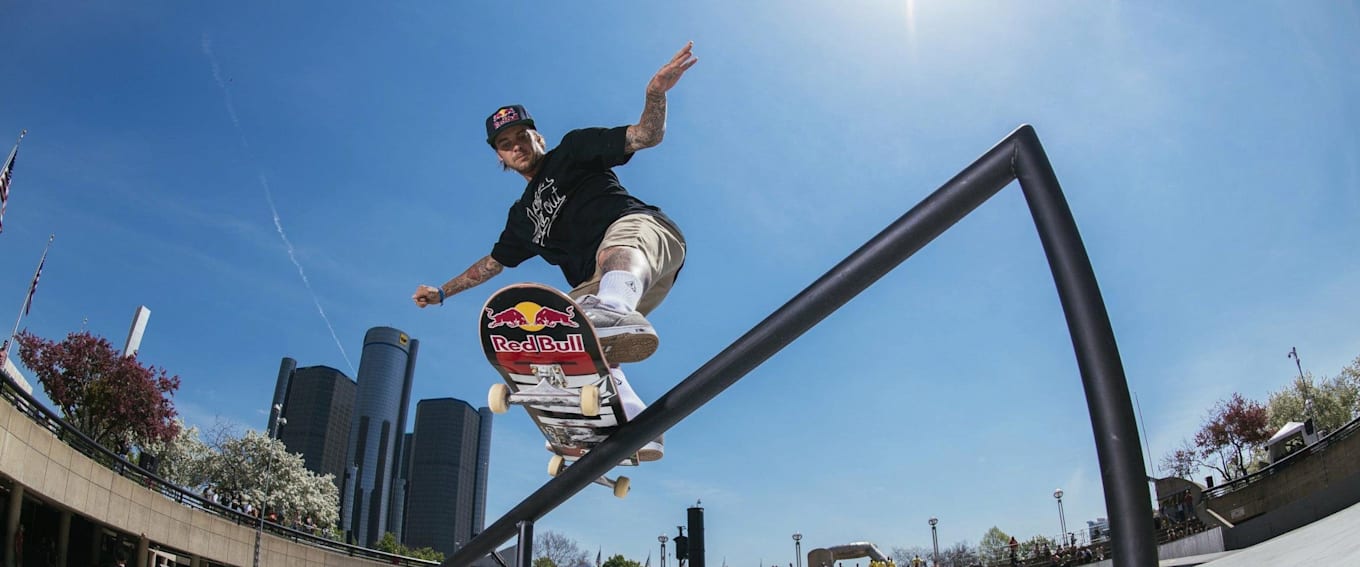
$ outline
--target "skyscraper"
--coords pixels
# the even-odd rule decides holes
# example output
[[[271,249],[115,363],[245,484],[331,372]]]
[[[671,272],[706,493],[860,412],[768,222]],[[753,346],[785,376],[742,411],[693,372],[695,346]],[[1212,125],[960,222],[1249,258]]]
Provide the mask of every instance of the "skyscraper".
[[[411,547],[430,547],[449,556],[461,545],[483,529],[486,492],[486,476],[490,450],[491,412],[485,408],[477,410],[466,402],[451,398],[421,400],[417,405],[414,439],[412,445],[406,509],[404,543]]]
[[[338,370],[325,366],[313,366],[297,369],[294,359],[284,358],[281,366],[273,404],[282,404],[286,424],[278,426],[272,413],[268,431],[277,427],[277,436],[291,452],[302,454],[306,468],[318,474],[331,474],[338,489],[343,482],[351,421],[357,387],[354,381]]]
[[[404,530],[405,508],[407,500],[407,490],[409,486],[409,474],[413,437],[413,433],[405,433],[403,436],[399,461],[394,472],[392,499],[389,505],[388,531],[394,534],[398,541],[404,541]]]
[[[346,474],[341,492],[341,527],[356,544],[367,546],[375,544],[386,531],[394,471],[399,460],[418,347],[418,342],[399,330],[388,327],[375,327],[366,332],[358,374],[356,403],[351,422],[346,459]]]

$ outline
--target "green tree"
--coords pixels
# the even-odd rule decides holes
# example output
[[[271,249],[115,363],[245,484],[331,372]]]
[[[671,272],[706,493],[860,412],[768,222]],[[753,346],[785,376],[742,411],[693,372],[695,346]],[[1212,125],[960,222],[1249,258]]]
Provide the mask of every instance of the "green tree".
[[[615,554],[603,562],[602,567],[644,567],[641,563],[635,560],[627,559],[622,554]]]
[[[386,532],[378,542],[374,545],[374,549],[388,553],[409,557],[434,561],[442,563],[444,561],[445,555],[428,547],[413,549],[399,542],[396,537],[392,532]]]
[[[164,369],[141,365],[135,357],[124,357],[105,339],[84,331],[70,334],[60,343],[47,340],[25,331],[18,336],[20,360],[37,376],[50,400],[57,406],[64,420],[101,445],[117,453],[126,453],[133,445],[167,441],[176,435],[175,411],[171,398],[180,385],[179,376],[169,376]]]
[[[424,547],[420,548],[407,548],[407,556],[443,563],[445,556],[442,552],[437,551],[430,547]]]
[[[1316,428],[1321,431],[1334,431],[1352,420],[1360,397],[1360,357],[1335,377],[1315,382],[1311,373],[1295,378],[1289,386],[1271,394],[1267,403],[1269,414],[1269,425],[1272,432],[1277,431],[1289,421],[1302,422],[1312,416]]]
[[[1058,542],[1054,539],[1039,535],[1031,538],[1020,543],[1020,547],[1019,551],[1021,558],[1033,558],[1038,557],[1040,552],[1044,549],[1053,550],[1058,547]]]
[[[556,564],[550,559],[546,557],[539,557],[534,559],[532,563],[532,567],[556,567]]]
[[[994,525],[982,537],[978,546],[978,554],[984,563],[989,564],[1004,562],[1009,558],[1009,543],[1011,536],[1002,531]]]
[[[372,548],[386,553],[401,554],[401,551],[404,546],[398,541],[394,533],[390,532],[386,532]]]

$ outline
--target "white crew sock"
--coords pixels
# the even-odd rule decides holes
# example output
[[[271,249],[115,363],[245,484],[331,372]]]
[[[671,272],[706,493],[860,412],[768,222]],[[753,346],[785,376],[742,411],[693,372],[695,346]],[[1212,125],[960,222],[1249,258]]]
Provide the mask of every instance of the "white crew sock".
[[[597,295],[606,305],[617,308],[624,307],[628,311],[634,311],[643,293],[643,285],[640,279],[631,273],[626,271],[616,270],[605,273],[602,277]]]
[[[631,387],[624,374],[620,368],[615,367],[610,369],[611,374],[614,380],[621,403],[624,409],[625,416],[630,420],[634,418],[643,411],[647,407]]]

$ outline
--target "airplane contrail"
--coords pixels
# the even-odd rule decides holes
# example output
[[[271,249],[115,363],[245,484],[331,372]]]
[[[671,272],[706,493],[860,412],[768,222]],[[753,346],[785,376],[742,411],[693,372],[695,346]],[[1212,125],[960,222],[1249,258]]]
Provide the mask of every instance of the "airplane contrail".
[[[295,266],[304,285],[311,296],[319,314],[325,323],[334,341],[352,374],[357,374],[338,336],[308,278],[302,265],[298,259],[293,245],[287,236],[273,198],[272,191],[264,174],[261,171],[258,175],[258,181],[264,192],[276,230],[284,245],[290,260]],[[247,152],[252,162],[258,162],[250,152],[250,148],[235,110],[230,93],[212,49],[211,40],[205,32],[202,38],[202,49],[211,64],[213,76],[222,93],[225,106],[242,146]]]

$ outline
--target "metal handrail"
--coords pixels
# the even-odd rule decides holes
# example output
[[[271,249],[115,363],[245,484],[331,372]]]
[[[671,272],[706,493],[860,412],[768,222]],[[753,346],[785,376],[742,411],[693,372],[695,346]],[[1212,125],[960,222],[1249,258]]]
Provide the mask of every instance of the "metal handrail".
[[[1063,308],[1091,418],[1105,499],[1109,511],[1114,563],[1132,567],[1156,566],[1156,545],[1148,518],[1150,497],[1131,397],[1108,315],[1077,227],[1054,172],[1033,128],[1024,124],[807,288],[683,380],[576,463],[532,493],[453,554],[446,564],[452,567],[468,567],[514,536],[519,525],[536,521],[592,483],[637,450],[697,410],[955,224],[1013,181],[1018,181],[1035,224]],[[520,551],[532,548],[521,536]]]

